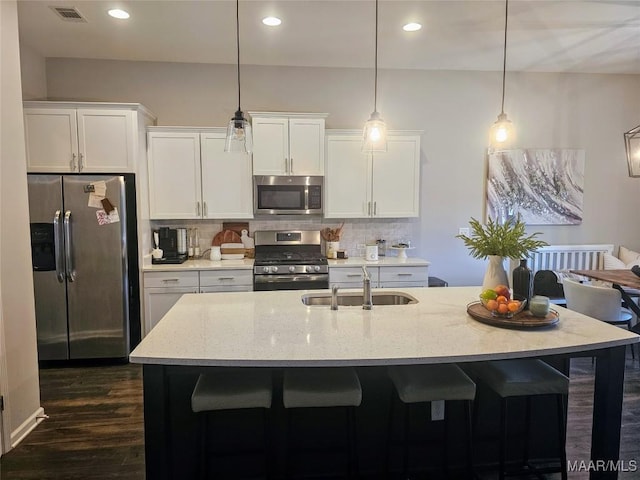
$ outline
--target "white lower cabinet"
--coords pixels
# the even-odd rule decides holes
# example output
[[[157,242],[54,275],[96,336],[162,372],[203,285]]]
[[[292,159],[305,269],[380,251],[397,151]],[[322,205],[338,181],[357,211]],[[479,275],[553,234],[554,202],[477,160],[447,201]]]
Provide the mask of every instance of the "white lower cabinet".
[[[341,267],[339,268],[329,268],[329,279],[330,287],[336,285],[340,288],[363,288],[364,275],[361,267]],[[379,283],[379,267],[366,267],[371,280],[371,284],[372,288],[377,288]]]
[[[200,271],[200,293],[218,292],[241,291],[253,291],[253,270],[239,269],[237,270],[224,270]]]
[[[148,334],[151,330],[169,310],[181,297],[184,293],[198,293],[199,287],[199,276],[197,271],[191,272],[178,271],[176,272],[145,272],[143,277],[144,281],[144,335]]]
[[[428,266],[367,266],[367,270],[371,279],[371,284],[372,288],[395,288],[428,287]],[[336,285],[340,288],[362,288],[364,277],[361,267],[329,267],[329,279],[330,287]]]
[[[428,267],[414,266],[416,267],[381,267],[379,276],[380,288],[424,287],[428,285]]]
[[[253,291],[253,279],[252,270],[244,269],[236,270],[223,270],[160,272],[144,272],[144,307],[145,311],[144,330],[144,335],[148,334],[177,301],[186,293],[201,293],[247,291]]]

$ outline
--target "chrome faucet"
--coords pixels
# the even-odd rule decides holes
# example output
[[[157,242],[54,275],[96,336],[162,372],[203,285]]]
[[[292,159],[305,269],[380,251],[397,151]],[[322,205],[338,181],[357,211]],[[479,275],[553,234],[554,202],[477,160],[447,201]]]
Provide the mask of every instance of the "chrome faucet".
[[[368,272],[364,264],[362,268],[363,272],[363,309],[368,310],[372,310],[372,299],[371,284],[371,280]]]
[[[338,297],[337,293],[338,291],[338,287],[337,285],[333,285],[331,291],[331,310],[338,310]]]

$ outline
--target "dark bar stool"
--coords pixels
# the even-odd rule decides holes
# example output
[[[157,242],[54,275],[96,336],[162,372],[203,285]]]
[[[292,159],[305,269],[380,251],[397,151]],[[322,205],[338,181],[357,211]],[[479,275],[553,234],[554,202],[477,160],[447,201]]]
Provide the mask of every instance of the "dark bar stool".
[[[264,427],[264,443],[262,451],[265,457],[265,476],[270,478],[270,455],[267,447],[269,434],[267,411],[271,406],[272,400],[272,383],[271,372],[267,370],[243,368],[224,368],[199,376],[191,398],[192,411],[200,415],[200,447],[199,451],[200,459],[199,470],[200,478],[209,479],[208,455],[221,457],[238,453],[254,453],[253,449],[242,452],[217,452],[211,453],[208,444],[208,429],[210,417],[217,411],[245,409],[262,409],[262,419]]]
[[[545,469],[545,473],[560,472],[563,480],[567,480],[567,468],[565,442],[566,438],[566,428],[564,410],[564,401],[568,394],[569,384],[569,378],[540,359],[518,359],[512,360],[491,361],[470,365],[467,370],[475,380],[483,382],[501,398],[500,417],[499,480],[503,480],[506,474],[505,470],[506,448],[508,440],[507,421],[507,399],[525,396],[526,402],[525,420],[526,424],[524,456],[521,463],[528,468],[520,472],[508,475],[543,473],[529,462],[529,443],[531,403],[532,396],[543,395],[554,395],[556,399],[558,426],[559,453],[560,465],[559,469]]]
[[[472,401],[475,399],[476,385],[456,364],[435,365],[392,366],[387,369],[396,391],[401,402],[404,425],[402,475],[407,478],[409,467],[409,412],[411,404],[422,404],[426,406],[435,401],[465,401],[467,447],[466,458],[467,478],[473,478],[473,471],[471,458],[472,452],[471,412]],[[447,461],[448,457],[447,440],[449,417],[447,405],[445,402],[443,452],[442,458],[444,471],[448,473]],[[387,456],[387,475],[389,472],[389,462],[391,438],[393,419],[393,391],[392,402],[390,407]]]
[[[349,367],[323,367],[319,368],[292,368],[285,370],[283,384],[283,401],[287,414],[286,463],[286,477],[291,479],[291,466],[290,455],[296,451],[307,451],[312,449],[298,448],[292,448],[292,409],[306,408],[344,408],[346,416],[346,455],[347,477],[351,478],[353,474],[358,475],[356,426],[355,421],[355,408],[361,404],[362,396],[362,391],[359,379],[355,370]]]

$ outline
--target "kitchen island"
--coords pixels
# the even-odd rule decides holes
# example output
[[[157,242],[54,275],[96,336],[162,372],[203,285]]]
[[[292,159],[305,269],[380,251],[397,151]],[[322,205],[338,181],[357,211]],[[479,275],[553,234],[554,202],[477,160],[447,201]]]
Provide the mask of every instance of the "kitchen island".
[[[480,287],[456,287],[444,289],[410,288],[401,290],[419,300],[416,304],[387,306],[378,305],[368,312],[358,307],[342,307],[332,312],[328,306],[304,306],[301,297],[318,291],[289,291],[184,295],[130,355],[130,362],[144,364],[145,443],[147,478],[156,479],[174,478],[176,457],[171,450],[193,434],[187,431],[177,432],[173,426],[184,423],[188,415],[189,388],[193,388],[193,377],[182,382],[186,394],[177,401],[169,401],[168,388],[175,388],[182,381],[179,373],[192,374],[214,367],[254,367],[279,369],[306,366],[336,366],[381,367],[392,365],[477,362],[486,360],[537,357],[568,358],[572,356],[592,355],[596,357],[595,398],[593,416],[592,451],[583,453],[585,461],[618,460],[624,371],[625,346],[640,341],[637,335],[574,312],[559,307],[560,323],[551,327],[523,330],[493,327],[476,321],[466,313],[466,306],[477,299]],[[617,471],[591,471],[591,478],[617,478]],[[181,408],[182,420],[175,420],[172,415]]]

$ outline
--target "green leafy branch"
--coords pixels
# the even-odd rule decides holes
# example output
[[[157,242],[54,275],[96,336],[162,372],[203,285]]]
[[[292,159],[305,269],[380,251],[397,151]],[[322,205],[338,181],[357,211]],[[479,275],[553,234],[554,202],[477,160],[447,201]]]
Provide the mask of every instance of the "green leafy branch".
[[[525,226],[519,215],[516,220],[510,219],[501,224],[499,224],[490,218],[484,227],[479,221],[472,217],[469,223],[472,230],[470,236],[456,234],[456,238],[460,238],[470,250],[471,255],[475,258],[485,259],[490,255],[497,255],[503,257],[518,259],[527,258],[531,252],[535,251],[539,248],[549,244],[536,238],[542,232],[536,232],[526,237]]]

